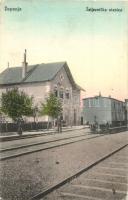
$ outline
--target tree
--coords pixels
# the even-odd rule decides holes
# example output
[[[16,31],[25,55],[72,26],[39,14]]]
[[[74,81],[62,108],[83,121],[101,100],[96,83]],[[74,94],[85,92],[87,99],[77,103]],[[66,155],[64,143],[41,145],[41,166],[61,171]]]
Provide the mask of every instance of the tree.
[[[20,122],[17,124],[21,124],[20,119],[22,119],[23,116],[31,116],[33,112],[32,106],[33,104],[32,100],[34,99],[31,97],[30,97],[22,91],[20,91],[17,89],[13,89],[6,92],[7,93],[2,93],[1,104],[1,110],[11,118],[15,121]]]
[[[42,115],[47,115],[53,118],[54,119],[59,119],[57,118],[61,115],[62,111],[62,105],[60,99],[59,99],[52,93],[51,92],[49,96],[46,100],[46,102],[41,104],[41,108],[40,113]]]

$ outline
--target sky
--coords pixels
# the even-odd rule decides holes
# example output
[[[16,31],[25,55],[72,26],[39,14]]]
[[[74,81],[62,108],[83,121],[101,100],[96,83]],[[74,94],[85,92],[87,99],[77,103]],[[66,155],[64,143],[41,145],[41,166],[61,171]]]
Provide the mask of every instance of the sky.
[[[24,49],[27,49],[27,60],[28,64],[35,64],[53,62],[66,61],[72,73],[75,80],[80,86],[86,90],[85,97],[88,97],[98,95],[100,91],[103,96],[107,96],[111,95],[111,97],[121,100],[128,98],[128,1],[100,1],[70,0],[1,0],[0,9],[0,72],[7,68],[8,63],[9,61],[9,67],[20,66],[23,60]],[[87,7],[96,9],[97,8],[107,9],[107,11],[98,11],[92,12],[87,10]],[[12,8],[20,7],[22,11],[5,11],[5,7]],[[110,11],[108,10],[112,8],[113,9],[117,8],[123,11]]]

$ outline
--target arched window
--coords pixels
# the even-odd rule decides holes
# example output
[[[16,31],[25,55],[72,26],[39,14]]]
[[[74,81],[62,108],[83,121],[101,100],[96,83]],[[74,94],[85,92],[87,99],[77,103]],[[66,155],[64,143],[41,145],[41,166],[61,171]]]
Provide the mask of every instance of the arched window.
[[[65,93],[66,100],[67,99],[71,98],[70,97],[70,94],[68,88]]]
[[[59,97],[63,99],[64,98],[64,94],[63,89],[61,86],[59,93]]]
[[[58,96],[58,90],[56,85],[54,88],[54,93],[57,98]]]

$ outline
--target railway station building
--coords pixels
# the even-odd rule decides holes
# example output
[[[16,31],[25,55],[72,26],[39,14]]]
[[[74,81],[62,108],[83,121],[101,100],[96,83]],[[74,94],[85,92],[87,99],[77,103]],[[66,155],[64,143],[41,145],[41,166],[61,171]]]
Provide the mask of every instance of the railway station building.
[[[46,63],[48,64],[43,63],[41,64],[29,65],[26,61],[26,49],[24,55],[24,60],[21,67],[10,67],[4,70],[0,75],[0,97],[3,92],[5,92],[13,88],[18,88],[18,89],[23,91],[30,96],[34,96],[34,106],[39,107],[42,102],[45,102],[46,98],[48,97],[50,92],[54,92],[57,97],[61,99],[63,107],[63,119],[66,123],[66,125],[79,125],[80,123],[81,116],[80,107],[80,97],[82,88],[76,84],[67,63],[66,62]],[[41,121],[46,121],[48,120],[48,116],[39,117],[38,115],[36,120]],[[26,120],[33,120],[33,118],[26,118]]]

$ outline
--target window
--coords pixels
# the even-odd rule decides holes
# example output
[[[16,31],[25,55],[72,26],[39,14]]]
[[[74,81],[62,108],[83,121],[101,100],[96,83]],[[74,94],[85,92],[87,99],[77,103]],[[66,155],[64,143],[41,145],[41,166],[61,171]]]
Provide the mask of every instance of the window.
[[[63,99],[64,95],[63,94],[63,90],[60,90],[59,93],[59,97]]]
[[[67,89],[65,95],[66,99],[69,99],[70,97],[69,91]]]
[[[57,98],[58,95],[58,91],[56,90],[54,90],[54,93]]]
[[[64,76],[62,75],[60,75],[60,81],[62,82],[64,78]]]
[[[58,93],[57,86],[55,86],[54,89],[54,93],[56,97],[58,97]]]
[[[66,98],[69,99],[70,97],[69,93],[66,93]]]
[[[88,99],[89,107],[91,107],[91,99]]]
[[[59,96],[62,100],[64,97],[64,88],[61,86],[59,90]]]
[[[95,107],[99,107],[99,98],[94,98],[93,101],[93,106]]]
[[[107,100],[104,98],[102,99],[103,107],[107,107]]]

